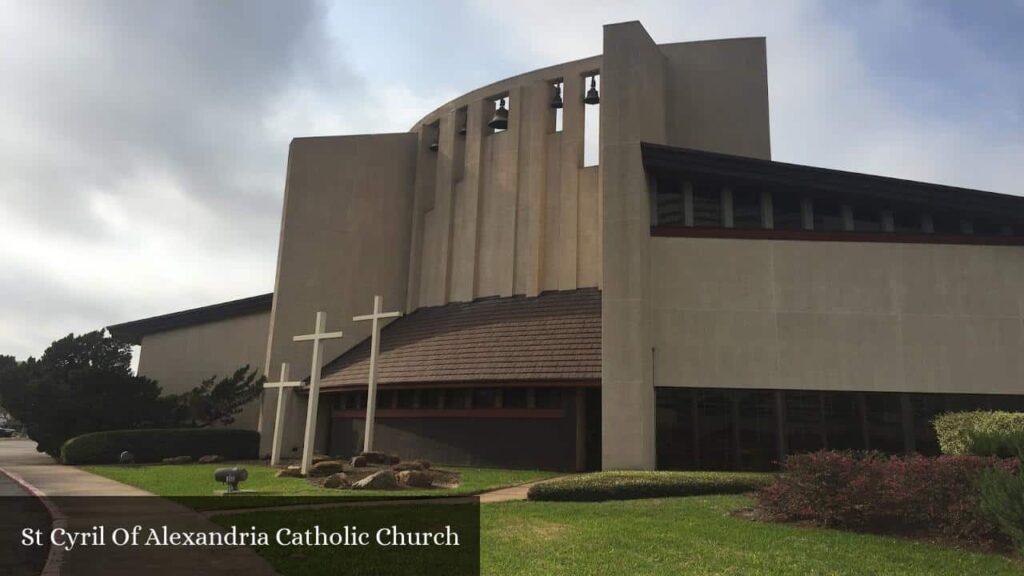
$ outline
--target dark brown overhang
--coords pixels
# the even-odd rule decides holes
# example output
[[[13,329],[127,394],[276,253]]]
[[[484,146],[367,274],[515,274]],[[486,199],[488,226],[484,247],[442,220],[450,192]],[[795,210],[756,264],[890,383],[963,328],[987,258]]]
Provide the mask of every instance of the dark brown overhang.
[[[381,386],[419,384],[559,382],[578,384],[599,382],[601,374],[601,293],[597,288],[544,293],[536,297],[521,296],[485,299],[420,309],[387,325],[382,331],[376,376]],[[321,385],[325,388],[355,388],[367,386],[369,343],[368,338],[324,367]]]
[[[167,314],[108,326],[107,329],[113,337],[135,344],[140,344],[143,336],[150,334],[188,326],[212,322],[252,314],[271,311],[273,293],[260,295],[202,307]]]
[[[657,173],[698,174],[747,183],[798,189],[821,194],[844,194],[876,200],[928,206],[958,212],[978,212],[1003,218],[1024,219],[1024,197],[950,186],[759,159],[648,143],[644,142],[641,146],[644,165],[650,171]]]

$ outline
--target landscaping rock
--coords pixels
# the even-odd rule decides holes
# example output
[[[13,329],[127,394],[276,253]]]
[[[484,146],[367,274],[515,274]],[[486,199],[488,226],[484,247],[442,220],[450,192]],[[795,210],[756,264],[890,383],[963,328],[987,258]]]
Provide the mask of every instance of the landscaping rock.
[[[389,456],[381,452],[363,452],[359,455],[365,459],[366,464],[377,465],[389,464]]]
[[[214,454],[209,455],[205,455],[199,458],[197,462],[201,464],[218,463],[224,461],[224,457]]]
[[[184,464],[191,463],[193,460],[191,456],[178,456],[174,457],[165,458],[161,461],[165,464]]]
[[[350,487],[350,481],[345,473],[341,472],[342,473],[336,473],[331,475],[326,478],[323,484],[323,488],[336,489],[342,489]]]
[[[394,490],[400,488],[394,473],[389,470],[381,470],[352,484],[352,489],[389,490]]]
[[[395,454],[391,454],[386,457],[386,465],[393,465],[397,464],[401,462],[401,458]]]
[[[420,462],[416,461],[408,461],[404,462],[401,462],[392,466],[392,470],[396,472],[407,471],[412,470],[419,471],[424,470],[423,466]]]
[[[350,464],[353,468],[361,468],[367,466],[367,461],[365,457],[360,455],[361,456],[356,456],[351,459]]]
[[[395,475],[396,479],[399,483],[409,487],[420,488],[430,488],[433,484],[433,478],[430,473],[422,470],[405,470],[399,472]]]
[[[345,464],[341,461],[337,460],[327,460],[312,465],[309,471],[309,476],[314,477],[325,477],[337,473],[344,472],[345,468]]]
[[[301,468],[298,466],[288,466],[288,468],[282,469],[275,473],[275,477],[302,478]]]
[[[131,464],[135,462],[135,457],[131,452],[127,451],[123,451],[119,457],[119,462],[122,464]]]
[[[321,462],[327,461],[336,459],[333,457],[321,454],[314,454],[311,458],[311,464],[315,465]]]

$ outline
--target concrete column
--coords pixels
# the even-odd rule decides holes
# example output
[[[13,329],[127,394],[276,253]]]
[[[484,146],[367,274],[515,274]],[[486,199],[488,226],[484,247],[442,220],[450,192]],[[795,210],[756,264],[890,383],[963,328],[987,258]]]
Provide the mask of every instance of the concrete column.
[[[563,129],[561,138],[560,201],[558,284],[560,290],[576,289],[577,285],[579,194],[579,172],[583,164],[585,117],[584,105],[582,101],[584,86],[584,79],[576,73],[565,77],[563,81]]]
[[[547,197],[547,162],[546,143],[553,118],[550,102],[552,89],[548,82],[542,81],[525,86],[520,92],[524,105],[524,115],[522,123],[520,162],[523,174],[519,181],[519,197],[516,243],[515,293],[533,296],[540,294],[543,271],[545,212]]]
[[[601,136],[602,242],[603,246],[602,341],[602,455],[603,469],[653,469],[655,465],[655,411],[649,300],[649,245],[650,211],[647,179],[641,157],[640,142],[666,143],[665,58],[639,23],[629,22],[605,26],[602,74]]]
[[[454,212],[454,181],[455,171],[454,160],[456,129],[456,113],[453,108],[441,116],[438,135],[440,148],[436,151],[436,178],[434,211],[435,225],[438,231],[436,251],[437,255],[436,264],[437,268],[433,277],[436,284],[431,289],[432,298],[431,305],[445,304],[448,300],[452,267],[452,243]]]
[[[474,299],[478,293],[477,254],[480,240],[479,227],[481,203],[480,198],[483,174],[482,159],[483,140],[487,122],[493,113],[492,103],[488,100],[478,100],[469,104],[467,111],[467,131],[466,136],[464,188],[466,206],[465,213],[469,215],[466,224],[466,238],[473,239],[466,244],[466,264],[473,269],[467,276],[468,286],[458,286],[453,292],[456,300],[467,301]]]

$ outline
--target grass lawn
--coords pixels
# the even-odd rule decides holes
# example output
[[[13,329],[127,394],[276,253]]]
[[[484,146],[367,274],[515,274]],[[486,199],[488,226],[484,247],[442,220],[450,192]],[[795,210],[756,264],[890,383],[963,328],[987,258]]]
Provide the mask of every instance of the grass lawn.
[[[795,526],[760,523],[726,515],[732,510],[751,504],[748,496],[696,496],[692,497],[588,503],[564,502],[511,502],[481,506],[482,573],[492,575],[611,574],[840,575],[981,575],[1020,574],[1019,568],[1011,559],[893,538]],[[283,576],[312,576],[336,573],[353,549],[327,546],[306,549],[300,557],[285,548],[271,547],[259,550]],[[282,512],[259,512],[215,517],[221,525],[254,525],[267,529],[284,526],[302,530],[314,526],[341,526],[351,517],[348,510],[338,508]]]
[[[439,466],[441,469],[459,472],[462,478],[460,486],[453,489],[411,489],[398,491],[344,490],[329,490],[314,486],[302,478],[278,478],[274,476],[276,470],[262,463],[251,463],[164,465],[109,465],[81,466],[86,471],[146,490],[157,495],[180,501],[194,508],[203,510],[283,505],[334,500],[412,498],[468,495],[555,476],[556,472]],[[225,489],[224,485],[213,481],[213,471],[226,465],[245,467],[250,477],[240,485],[242,489],[255,490],[256,494],[225,497],[213,495],[214,491]]]

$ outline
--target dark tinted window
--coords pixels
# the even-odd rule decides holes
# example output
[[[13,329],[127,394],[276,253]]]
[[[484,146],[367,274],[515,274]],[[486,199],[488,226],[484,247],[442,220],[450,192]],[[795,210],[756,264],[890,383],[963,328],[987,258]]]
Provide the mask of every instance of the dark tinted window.
[[[733,219],[735,228],[762,228],[761,209],[761,197],[760,192],[747,189],[738,189],[732,191],[733,203]]]
[[[854,226],[854,231],[869,232],[877,232],[882,231],[882,215],[881,210],[874,208],[857,206],[853,208]]]
[[[801,199],[799,195],[791,193],[781,192],[774,192],[772,195],[773,217],[774,229],[791,230],[798,230],[803,229],[803,224],[801,208]]]
[[[723,226],[722,211],[720,188],[716,186],[708,185],[695,185],[693,190],[694,226],[719,228]]]
[[[505,408],[527,408],[527,390],[524,388],[508,388],[503,390],[503,399],[502,406]]]
[[[657,183],[657,206],[656,210],[658,226],[684,226],[684,204],[681,184],[677,180],[666,178],[660,178]]]
[[[535,407],[542,409],[553,409],[562,407],[562,390],[557,388],[539,388],[535,390]]]
[[[821,231],[841,231],[845,230],[842,215],[842,206],[839,201],[828,199],[814,199],[813,204],[814,230]]]
[[[901,233],[919,233],[923,232],[922,223],[922,215],[916,212],[905,210],[897,210],[893,212],[894,232]]]

